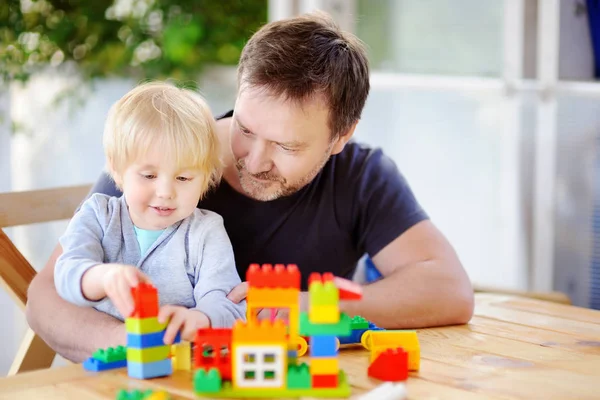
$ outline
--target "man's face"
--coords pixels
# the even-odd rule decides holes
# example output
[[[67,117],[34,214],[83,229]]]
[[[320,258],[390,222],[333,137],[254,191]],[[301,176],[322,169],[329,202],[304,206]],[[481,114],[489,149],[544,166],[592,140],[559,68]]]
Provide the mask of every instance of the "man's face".
[[[268,201],[293,194],[310,182],[319,172],[332,154],[336,154],[340,152],[350,135],[332,141],[330,131],[327,124],[328,116],[328,108],[322,99],[316,99],[305,102],[302,106],[293,102],[274,97],[259,88],[244,87],[238,94],[230,134],[231,145],[241,186],[249,197],[262,201]]]

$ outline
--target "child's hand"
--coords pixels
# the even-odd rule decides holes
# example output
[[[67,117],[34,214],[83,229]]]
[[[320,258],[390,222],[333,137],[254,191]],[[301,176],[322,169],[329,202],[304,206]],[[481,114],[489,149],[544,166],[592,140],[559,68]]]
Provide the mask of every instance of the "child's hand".
[[[129,317],[135,309],[135,304],[130,290],[141,282],[145,282],[150,283],[150,278],[137,268],[132,266],[120,264],[106,264],[107,268],[102,279],[102,285],[106,295],[110,298],[117,309],[121,314],[125,318]]]
[[[181,331],[181,339],[192,342],[198,329],[210,327],[210,319],[203,313],[194,309],[188,309],[182,306],[166,305],[159,310],[158,320],[160,324],[169,321],[164,337],[164,344],[171,344],[176,336],[177,332]]]

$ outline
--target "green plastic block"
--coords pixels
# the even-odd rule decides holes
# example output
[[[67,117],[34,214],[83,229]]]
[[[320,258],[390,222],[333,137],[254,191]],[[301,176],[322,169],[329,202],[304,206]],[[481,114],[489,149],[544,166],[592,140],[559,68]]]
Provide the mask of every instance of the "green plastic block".
[[[351,323],[351,330],[369,329],[369,325],[368,321],[364,318],[360,316],[356,316],[352,318]]]
[[[287,389],[306,389],[311,388],[311,378],[309,370],[309,366],[305,363],[298,365],[292,365],[288,366],[287,385]]]
[[[351,393],[351,389],[344,372],[340,370],[338,377],[338,387],[334,388],[299,388],[295,389],[289,388],[278,389],[250,388],[233,388],[230,381],[223,382],[222,388],[219,392],[209,393],[195,391],[198,396],[206,395],[212,398],[301,398],[305,397],[316,398],[339,398],[350,397]]]
[[[339,304],[339,290],[332,281],[330,281],[323,284],[316,282],[310,285],[309,290],[310,304],[311,306],[322,305],[335,305]]]
[[[147,397],[151,395],[153,393],[152,390],[148,390],[144,391],[136,390],[129,391],[125,390],[120,390],[117,394],[116,400],[142,400]]]
[[[197,370],[194,376],[194,389],[196,392],[213,393],[218,393],[221,389],[221,378],[219,370],[215,368],[211,368],[208,373],[204,370],[201,369]]]
[[[338,323],[331,324],[319,323],[311,323],[307,312],[302,312],[300,315],[300,328],[299,326],[300,335],[305,336],[334,335],[332,336],[349,336],[351,333],[351,319],[346,313],[340,313],[340,319]]]
[[[106,349],[100,349],[93,353],[93,358],[97,360],[101,361],[105,363],[109,363],[124,360],[126,359],[126,347],[122,346],[115,347],[117,348],[110,347]]]

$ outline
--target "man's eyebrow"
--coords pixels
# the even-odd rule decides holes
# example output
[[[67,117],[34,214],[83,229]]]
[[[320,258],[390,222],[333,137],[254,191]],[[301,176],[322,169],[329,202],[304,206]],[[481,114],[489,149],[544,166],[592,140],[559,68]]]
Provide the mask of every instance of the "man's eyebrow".
[[[295,148],[302,148],[307,147],[307,143],[299,141],[281,142],[271,141],[271,142],[284,147]],[[234,116],[234,118],[239,127],[253,134],[255,134],[252,130],[246,127],[240,119],[236,116]]]

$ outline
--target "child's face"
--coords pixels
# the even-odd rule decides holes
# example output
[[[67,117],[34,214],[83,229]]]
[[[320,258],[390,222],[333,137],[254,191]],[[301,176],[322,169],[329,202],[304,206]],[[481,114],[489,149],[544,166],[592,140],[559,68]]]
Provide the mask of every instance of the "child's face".
[[[194,169],[179,169],[158,146],[132,164],[127,167],[120,180],[131,218],[135,226],[142,229],[157,230],[163,229],[191,215],[197,206],[201,194],[203,177],[199,171]]]

